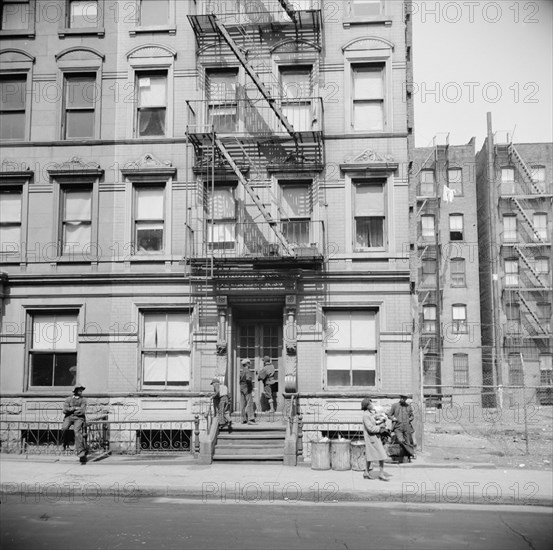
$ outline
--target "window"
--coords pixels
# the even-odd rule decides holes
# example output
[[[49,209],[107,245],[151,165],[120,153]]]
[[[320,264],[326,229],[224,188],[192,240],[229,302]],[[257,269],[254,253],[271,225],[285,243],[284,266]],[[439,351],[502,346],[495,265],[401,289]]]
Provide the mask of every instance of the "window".
[[[30,366],[29,387],[56,387],[61,386],[70,387],[76,383],[77,375],[77,337],[78,333],[77,320],[77,314],[73,312],[59,311],[60,312],[37,313],[32,316],[32,337],[29,362]]]
[[[540,275],[544,275],[549,273],[549,258],[547,257],[539,257],[534,259],[533,265],[536,272]]]
[[[22,192],[21,188],[7,188],[0,190],[0,261],[9,261],[11,255],[19,255],[21,244],[22,197]]]
[[[142,387],[147,388],[169,388],[190,386],[190,350],[189,329],[190,321],[189,314],[177,311],[171,312],[162,312],[152,311],[143,313],[143,328],[141,345],[142,361]]]
[[[27,30],[30,25],[30,16],[35,14],[30,14],[31,8],[31,4],[29,0],[3,0],[0,4],[1,14],[1,30],[6,31],[18,31]]]
[[[547,213],[534,213],[533,215],[534,237],[536,241],[541,242],[549,242],[547,227]]]
[[[434,185],[435,187],[435,175],[433,170],[422,170],[420,173],[420,196],[434,196],[435,192]]]
[[[385,245],[385,205],[384,180],[370,179],[353,179],[354,197],[355,235],[355,251],[377,248],[383,249]]]
[[[450,241],[460,241],[464,240],[463,237],[463,214],[452,214],[449,216],[450,236]]]
[[[466,305],[458,304],[452,306],[452,320],[453,324],[452,331],[453,334],[462,334],[467,333],[467,328]]]
[[[509,354],[508,360],[509,372],[509,384],[515,386],[519,386],[523,384],[523,376],[521,356],[518,352],[513,354]]]
[[[469,381],[468,378],[469,371],[468,354],[453,354],[453,370],[454,386],[468,386]]]
[[[516,303],[507,303],[506,306],[507,332],[512,333],[519,334],[521,330],[521,317],[520,304]]]
[[[21,140],[25,138],[26,114],[26,75],[13,75],[1,76],[0,79],[0,139],[4,139]]]
[[[282,232],[288,242],[293,245],[305,246],[309,246],[310,242],[310,224],[312,208],[311,201],[311,183],[299,184],[287,183],[281,185],[281,210]]]
[[[236,131],[238,122],[237,84],[238,74],[238,69],[219,70],[209,69],[206,72],[206,88],[208,103],[208,114],[207,121],[210,126],[214,126],[215,131],[223,133]]]
[[[424,305],[423,308],[423,333],[437,333],[437,307],[434,305]]]
[[[314,121],[314,115],[312,107],[312,66],[301,66],[297,67],[280,67],[280,81],[282,97],[282,107],[283,113],[296,131],[311,131]]]
[[[540,190],[541,192],[545,192],[545,175],[546,175],[544,166],[532,166],[532,180]]]
[[[517,234],[517,220],[516,216],[512,215],[503,215],[503,242],[517,242],[518,239]]]
[[[169,23],[169,0],[140,0],[140,9],[139,18],[140,26],[167,26]]]
[[[429,241],[435,241],[435,230],[434,221],[435,219],[433,215],[421,215],[421,226],[422,236],[424,240]]]
[[[86,138],[91,138],[95,137],[95,123],[96,85],[96,77],[95,73],[80,74],[66,74],[64,76],[64,102],[63,135],[63,139]]]
[[[92,188],[62,188],[62,204],[61,211],[62,215],[61,224],[61,237],[62,241],[61,250],[64,255],[82,254],[85,252],[90,252],[92,217]]]
[[[382,0],[351,0],[351,12],[353,17],[361,17],[359,18],[372,17],[377,16],[381,14],[382,6]]]
[[[135,252],[140,253],[159,252],[164,250],[165,188],[162,186],[135,186],[135,193],[134,240]]]
[[[519,286],[519,273],[518,260],[514,259],[515,260],[505,260],[505,286]]]
[[[74,29],[83,29],[98,28],[98,0],[69,0],[68,18],[67,27]]]
[[[540,374],[540,384],[547,385],[553,385],[553,355],[544,354],[539,356]]]
[[[327,383],[328,387],[376,386],[376,313],[371,311],[331,311],[327,312],[325,331]]]
[[[208,226],[209,230],[208,235],[208,243],[211,248],[218,250],[234,249],[236,241],[236,203],[235,192],[236,188],[233,186],[216,186],[213,190],[209,189],[208,196]]]
[[[136,121],[136,135],[139,137],[162,136],[166,135],[167,88],[167,72],[137,72],[137,83],[138,95]]]
[[[352,64],[352,118],[351,116],[352,125],[355,131],[378,132],[384,130],[385,124],[385,110],[384,99],[385,95],[384,72],[384,63],[374,63],[372,64]]]
[[[455,258],[450,261],[451,275],[451,287],[466,287],[466,264],[465,259],[461,258]]]
[[[425,286],[427,285],[434,286],[436,282],[437,262],[435,258],[423,258],[422,261],[422,277],[421,284]]]
[[[424,380],[423,382],[425,387],[432,386],[438,384],[438,379],[440,363],[440,360],[438,356],[433,354],[425,354],[423,360],[423,374]]]
[[[459,196],[463,195],[463,190],[462,169],[458,168],[452,168],[448,170],[448,187],[454,191],[455,196]]]
[[[538,318],[543,329],[547,331],[547,332],[551,332],[551,303],[543,302],[539,302],[541,303],[537,303]]]
[[[507,167],[509,168],[501,168],[501,188],[503,193],[508,194],[513,194],[516,192],[515,179],[515,175],[514,168]]]

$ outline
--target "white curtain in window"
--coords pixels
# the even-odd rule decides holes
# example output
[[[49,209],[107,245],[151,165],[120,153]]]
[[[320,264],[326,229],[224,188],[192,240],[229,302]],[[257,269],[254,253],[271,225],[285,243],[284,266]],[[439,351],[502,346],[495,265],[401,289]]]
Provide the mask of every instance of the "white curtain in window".
[[[375,312],[357,311],[352,311],[350,315],[351,317],[351,346],[353,349],[362,348],[376,349],[376,345]]]
[[[144,354],[144,383],[161,382],[165,383],[166,373],[166,358],[165,354]]]
[[[333,351],[327,354],[327,370],[338,370],[349,371],[350,369],[351,355],[349,351]]]
[[[64,219],[74,221],[89,221],[91,218],[91,192],[87,190],[85,191],[65,191],[65,210]]]
[[[184,313],[171,313],[167,315],[168,348],[177,349],[187,349],[189,346],[189,316]]]
[[[64,245],[64,253],[82,252],[86,250],[91,241],[91,228],[89,224],[84,225],[78,222],[65,222],[64,227],[63,243]]]
[[[0,194],[0,220],[5,223],[10,222],[21,222],[21,193],[10,193],[4,192]]]
[[[140,76],[138,80],[139,92],[139,105],[141,108],[146,107],[162,107],[166,105],[166,77],[163,75],[151,75],[149,76]]]
[[[235,231],[236,226],[235,222],[225,223],[220,222],[216,222],[209,225],[208,228],[208,243],[225,243],[234,242],[236,238]]]
[[[143,347],[147,349],[167,349],[167,332],[166,317],[164,313],[147,313],[144,318],[144,338]]]
[[[234,195],[234,188],[226,187],[214,188],[212,197],[210,197],[208,206],[210,211],[213,206],[213,214],[211,217],[216,220],[223,219],[235,218],[236,214],[236,211]]]
[[[190,359],[188,354],[169,354],[167,357],[167,381],[175,383],[175,382],[186,383],[190,380]]]
[[[463,216],[461,215],[450,215],[450,230],[453,231],[457,231],[461,232],[463,229]]]
[[[351,364],[352,370],[376,370],[376,356],[374,353],[364,352],[355,352],[351,354]]]
[[[283,210],[289,218],[293,218],[310,217],[311,213],[310,198],[310,187],[306,185],[307,186],[282,186],[282,200]]]
[[[375,67],[367,66],[365,67],[354,67],[353,71],[354,79],[354,99],[383,99],[383,71],[381,67],[373,66]]]
[[[384,210],[384,200],[383,185],[357,184],[355,187],[355,216],[368,216],[376,214],[383,214]]]
[[[466,310],[465,306],[453,306],[452,309],[452,314],[453,320],[462,321],[466,320]]]
[[[137,188],[136,193],[136,220],[159,220],[164,218],[164,189],[161,187],[157,188]]]
[[[75,315],[57,314],[50,314],[46,315],[36,315],[33,319],[33,350],[74,350],[77,346],[77,319]]]

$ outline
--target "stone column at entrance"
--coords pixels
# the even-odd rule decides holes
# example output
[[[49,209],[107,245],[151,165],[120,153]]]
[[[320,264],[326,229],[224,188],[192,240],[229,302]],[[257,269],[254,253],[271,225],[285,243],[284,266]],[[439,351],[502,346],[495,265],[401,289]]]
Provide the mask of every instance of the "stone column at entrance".
[[[285,392],[289,393],[293,393],[297,392],[297,337],[296,314],[296,295],[286,295],[286,316],[284,340],[286,352],[285,377]]]

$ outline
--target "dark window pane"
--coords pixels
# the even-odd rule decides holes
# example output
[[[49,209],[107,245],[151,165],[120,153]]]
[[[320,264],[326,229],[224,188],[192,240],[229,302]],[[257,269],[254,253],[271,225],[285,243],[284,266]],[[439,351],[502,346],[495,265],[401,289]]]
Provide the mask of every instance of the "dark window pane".
[[[94,111],[68,111],[66,114],[66,138],[77,138],[81,137],[85,138],[94,137]]]
[[[350,370],[327,370],[328,384],[330,386],[350,386]]]
[[[460,231],[450,231],[450,241],[462,241],[463,239],[463,233]]]
[[[375,386],[375,371],[371,370],[352,370],[353,384],[355,386]]]
[[[74,353],[70,354],[56,354],[55,359],[54,386],[71,386],[76,383],[77,363],[77,354]]]
[[[157,109],[141,109],[139,112],[139,118],[138,122],[139,130],[139,136],[161,136],[165,135],[165,108],[161,108]]]
[[[137,247],[138,251],[158,251],[162,250],[163,242],[163,228],[153,229],[145,229],[137,228]]]
[[[140,11],[140,24],[143,26],[167,25],[169,21],[169,0],[141,0]]]
[[[0,116],[0,137],[3,139],[24,139],[25,131],[25,112],[3,112]]]
[[[10,78],[0,80],[0,109],[4,110],[8,109],[25,110],[26,78]]]
[[[31,386],[52,386],[53,382],[53,371],[54,353],[50,354],[35,354],[31,355]]]

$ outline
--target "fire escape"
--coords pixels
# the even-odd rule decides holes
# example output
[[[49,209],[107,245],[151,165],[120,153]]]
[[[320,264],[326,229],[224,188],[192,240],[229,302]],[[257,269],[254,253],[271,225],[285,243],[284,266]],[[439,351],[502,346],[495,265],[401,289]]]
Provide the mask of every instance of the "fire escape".
[[[443,291],[444,277],[441,254],[440,219],[441,190],[448,173],[449,157],[449,134],[444,137],[434,136],[431,152],[422,163],[415,177],[417,181],[417,240],[418,294],[420,329],[420,352],[423,358],[423,382],[425,394],[440,393],[443,352],[443,335],[441,319],[443,311]]]
[[[213,66],[214,51],[223,70],[226,65],[222,60],[232,56],[243,70],[248,83],[223,97],[208,97],[209,82],[205,82],[206,98],[188,101],[188,117],[187,136],[194,149],[194,172],[206,186],[204,215],[190,221],[188,254],[192,272],[208,274],[219,278],[230,269],[250,264],[257,268],[321,268],[324,251],[324,226],[316,221],[291,221],[274,191],[272,174],[283,171],[301,174],[320,172],[324,166],[323,121],[322,98],[316,97],[288,98],[282,91],[282,82],[273,74],[267,42],[276,36],[291,44],[314,44],[316,51],[321,52],[322,17],[319,9],[296,10],[288,0],[237,4],[243,10],[237,14],[224,12],[226,4],[197,0],[198,14],[188,16],[196,38],[198,65],[198,73],[204,75],[202,67]],[[235,181],[245,192],[246,199],[234,225],[227,228],[226,242],[222,245],[212,218],[209,214],[209,186],[213,190],[215,181]]]
[[[502,174],[499,196],[499,210],[505,224],[506,217],[511,218],[508,230],[504,226],[501,239],[502,257],[505,267],[505,277],[502,284],[503,300],[502,306],[507,313],[507,328],[504,340],[506,356],[522,352],[527,359],[537,360],[540,354],[550,354],[553,350],[553,336],[551,326],[551,306],[553,294],[553,287],[551,270],[551,233],[547,225],[551,223],[545,215],[546,225],[536,225],[536,214],[552,212],[553,192],[550,182],[538,180],[513,143],[507,139],[505,143],[496,143],[495,150],[497,166],[509,166],[513,171],[514,177],[510,177],[511,172],[507,172],[507,177]]]

